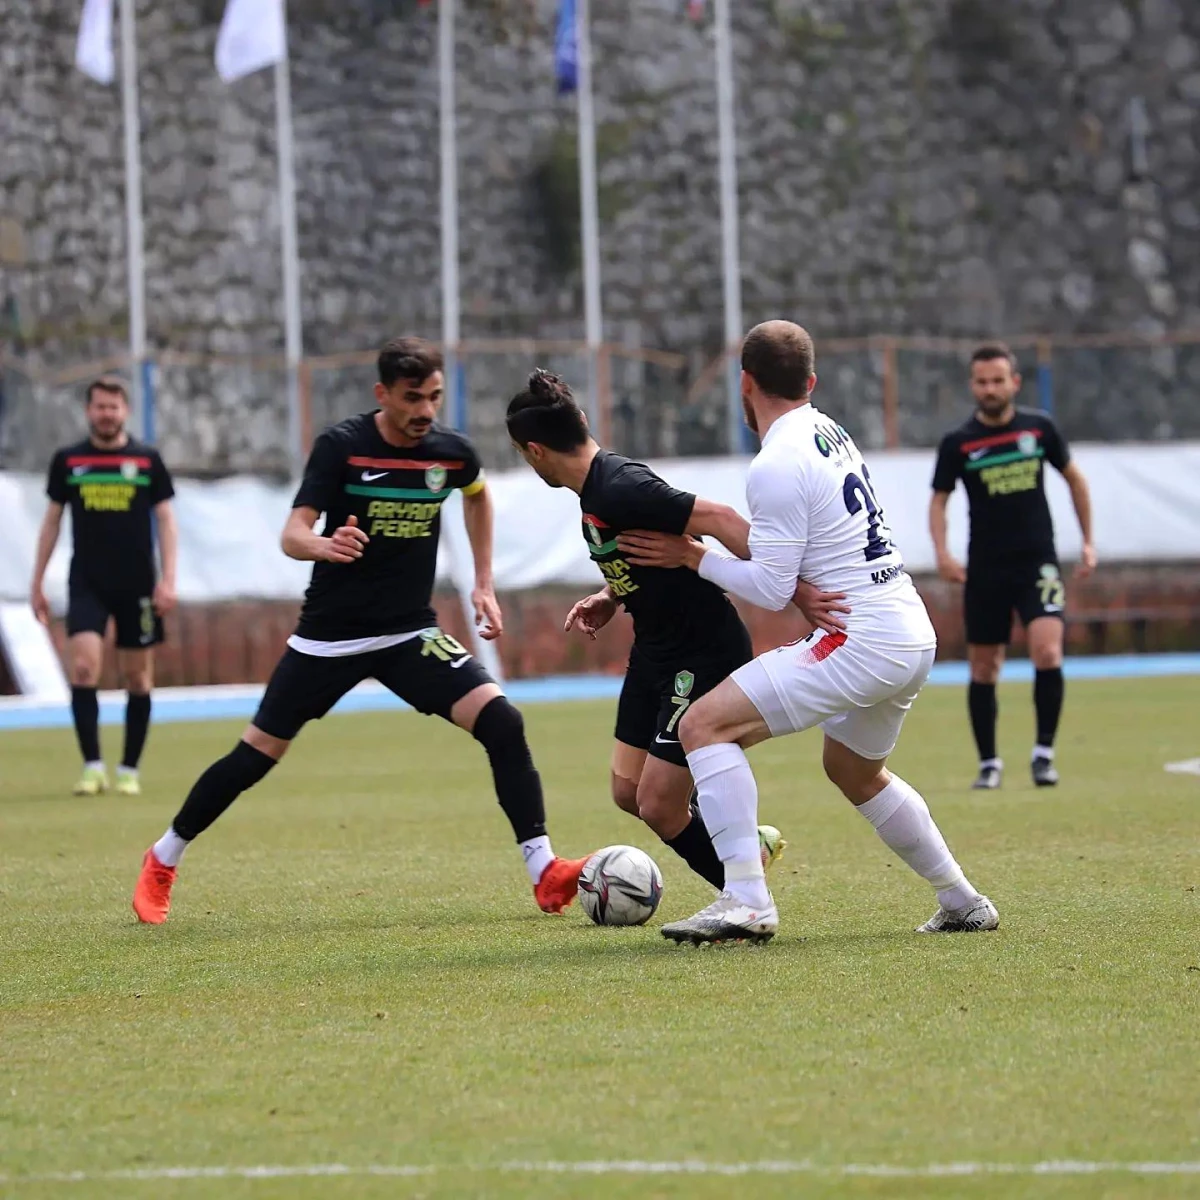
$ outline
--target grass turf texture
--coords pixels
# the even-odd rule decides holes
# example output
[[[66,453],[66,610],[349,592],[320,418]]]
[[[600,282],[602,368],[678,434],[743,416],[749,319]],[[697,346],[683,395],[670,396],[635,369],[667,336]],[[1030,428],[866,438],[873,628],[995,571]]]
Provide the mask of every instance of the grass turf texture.
[[[0,734],[0,899],[0,1196],[524,1196],[550,1188],[572,1196],[1200,1196],[1200,1177],[988,1177],[937,1181],[813,1176],[556,1176],[496,1170],[509,1161],[679,1160],[897,1164],[1200,1160],[1199,778],[1164,774],[1163,762],[1196,755],[1195,679],[1071,685],[1055,791],[1034,791],[1023,759],[1032,718],[1027,688],[1002,688],[1002,741],[1011,762],[1002,792],[967,792],[974,767],[960,689],[929,689],[916,707],[893,765],[923,791],[970,877],[998,902],[1003,924],[998,934],[921,938],[910,931],[934,910],[930,890],[897,861],[819,775],[819,736],[792,738],[753,750],[765,819],[779,824],[792,845],[773,881],[783,927],[770,947],[674,948],[653,926],[695,910],[709,894],[676,857],[606,799],[611,704],[536,706],[526,712],[532,747],[544,775],[556,848],[569,854],[624,840],[649,850],[665,871],[664,903],[651,928],[598,930],[574,906],[563,919],[537,913],[478,747],[458,731],[410,713],[331,718],[305,731],[285,763],[188,851],[168,925],[138,928],[127,905],[142,850],[161,831],[196,774],[238,735],[233,724],[163,726],[153,731],[141,799],[73,800],[74,747],[64,731]],[[437,1174],[413,1178],[30,1182],[19,1177],[61,1171],[315,1163],[436,1165]]]

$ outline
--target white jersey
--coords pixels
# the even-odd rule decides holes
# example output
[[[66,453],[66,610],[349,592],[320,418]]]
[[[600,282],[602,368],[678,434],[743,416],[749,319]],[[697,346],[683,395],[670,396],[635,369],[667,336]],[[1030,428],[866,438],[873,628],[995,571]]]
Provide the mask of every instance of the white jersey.
[[[895,544],[863,458],[847,431],[808,402],[774,421],[748,471],[747,494],[751,519],[749,563],[710,552],[701,561],[700,574],[737,595],[769,609],[782,610],[790,601],[798,578],[828,592],[844,592],[851,612],[845,619],[848,635],[884,649],[926,650],[937,645],[932,625]]]

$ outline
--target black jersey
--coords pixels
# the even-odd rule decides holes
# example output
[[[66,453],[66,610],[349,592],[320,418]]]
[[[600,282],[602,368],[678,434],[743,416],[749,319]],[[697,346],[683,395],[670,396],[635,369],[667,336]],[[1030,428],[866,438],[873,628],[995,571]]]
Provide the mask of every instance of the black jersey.
[[[590,554],[602,572],[612,593],[633,617],[636,646],[648,660],[672,663],[681,652],[712,651],[731,621],[741,622],[722,590],[691,570],[638,567],[625,561],[615,539],[621,533],[638,529],[682,535],[690,519],[697,497],[671,487],[645,465],[601,449],[592,462],[580,495],[583,534]]]
[[[974,417],[941,440],[933,482],[934,491],[951,493],[961,477],[968,496],[970,516],[969,566],[1003,565],[1032,559],[1055,560],[1053,523],[1044,487],[1044,463],[1064,470],[1070,459],[1068,447],[1052,420],[1043,413],[1018,409],[1010,422],[1002,426],[987,426]]]
[[[408,632],[436,625],[431,599],[435,580],[441,506],[456,488],[472,492],[482,487],[480,458],[466,437],[435,425],[413,448],[391,446],[378,431],[374,412],[355,415],[317,437],[292,507],[310,507],[325,513],[324,536],[329,536],[353,514],[369,539],[361,558],[352,563],[316,562],[296,631],[299,636],[320,641],[336,641]]]
[[[89,439],[56,451],[49,468],[46,491],[50,500],[71,509],[73,549],[69,586],[151,594],[156,576],[151,518],[152,508],[175,494],[171,478],[156,449],[131,438],[121,449],[98,448]]]

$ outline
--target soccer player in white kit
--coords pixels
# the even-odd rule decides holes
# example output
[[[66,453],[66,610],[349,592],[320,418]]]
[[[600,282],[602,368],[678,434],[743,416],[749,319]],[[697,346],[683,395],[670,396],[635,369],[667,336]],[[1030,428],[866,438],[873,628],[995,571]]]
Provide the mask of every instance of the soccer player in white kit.
[[[935,888],[940,909],[917,932],[963,932],[995,929],[1000,921],[995,906],[968,882],[917,790],[885,768],[903,722],[933,663],[937,638],[923,603],[906,572],[862,456],[846,431],[809,401],[815,383],[813,342],[804,328],[774,320],[752,329],[743,342],[741,388],[747,423],[762,438],[762,449],[750,466],[746,487],[751,519],[748,561],[693,541],[661,534],[628,534],[619,541],[631,562],[657,566],[688,566],[723,589],[767,609],[780,611],[790,603],[799,577],[826,593],[843,593],[849,611],[843,632],[816,631],[803,640],[759,655],[690,707],[678,727],[699,797],[700,810],[725,870],[726,887],[714,902],[693,917],[663,926],[662,935],[680,942],[767,941],[778,929],[778,913],[764,878],[757,828],[757,786],[744,749],[764,740],[820,726],[825,733],[823,763],[827,775],[897,855]]]

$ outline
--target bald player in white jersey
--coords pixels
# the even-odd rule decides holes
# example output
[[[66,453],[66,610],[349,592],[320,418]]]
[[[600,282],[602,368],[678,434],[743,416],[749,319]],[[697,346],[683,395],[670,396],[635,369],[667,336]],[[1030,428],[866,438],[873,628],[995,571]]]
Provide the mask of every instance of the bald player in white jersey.
[[[683,538],[637,533],[619,539],[630,562],[662,567],[687,566],[732,594],[776,612],[791,602],[799,577],[825,593],[842,593],[848,609],[843,632],[816,631],[802,641],[759,655],[690,707],[679,726],[704,820],[725,869],[726,887],[713,904],[688,919],[663,926],[664,937],[696,943],[741,939],[766,942],[778,930],[778,912],[764,880],[757,830],[757,786],[744,749],[764,740],[820,726],[825,735],[823,762],[827,776],[871,824],[886,845],[935,888],[940,909],[917,932],[965,932],[997,928],[996,907],[967,881],[917,790],[885,768],[906,714],[929,674],[936,648],[935,631],[892,538],[863,457],[846,431],[812,405],[814,352],[811,337],[798,325],[775,320],[753,328],[743,343],[741,386],[747,424],[762,437],[762,449],[749,468],[746,488],[751,517],[748,561]]]

